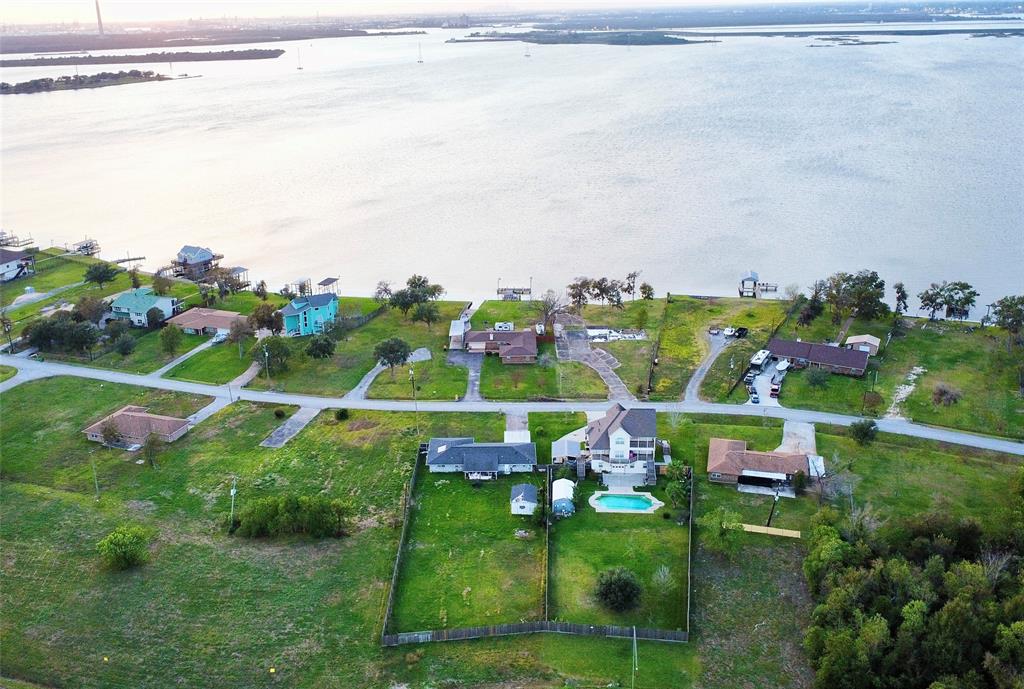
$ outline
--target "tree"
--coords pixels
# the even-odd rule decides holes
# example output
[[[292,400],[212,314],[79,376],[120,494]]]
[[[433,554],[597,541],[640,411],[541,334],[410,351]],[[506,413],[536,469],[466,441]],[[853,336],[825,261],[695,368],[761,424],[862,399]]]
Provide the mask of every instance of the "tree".
[[[440,313],[436,303],[426,302],[417,304],[413,312],[412,319],[415,322],[423,322],[430,331],[432,324],[440,320]]]
[[[807,484],[807,476],[805,472],[799,469],[793,477],[793,488],[796,495],[803,495],[806,490]]]
[[[672,505],[677,508],[684,506],[688,503],[688,485],[680,481],[672,481],[666,488],[666,495]]]
[[[407,362],[411,352],[410,346],[404,341],[399,338],[391,338],[380,342],[374,347],[374,356],[381,364],[387,366],[390,370],[392,381],[395,376],[394,368]]]
[[[373,296],[374,301],[381,305],[388,305],[393,294],[390,282],[386,281],[379,281],[376,286]]]
[[[268,290],[266,282],[263,280],[259,280],[256,284],[253,289],[253,293],[262,301],[266,301],[268,297]]]
[[[928,288],[918,294],[920,302],[920,309],[928,312],[929,320],[934,320],[935,314],[943,308],[946,302],[946,298],[947,283],[944,281],[941,285],[933,282]]]
[[[0,314],[0,328],[6,337],[8,344],[7,354],[13,353],[13,341],[11,335],[13,328],[13,323],[6,315]]]
[[[1019,337],[1024,324],[1024,295],[1018,296],[1006,296],[996,301],[993,307],[994,324],[1006,330],[1009,336],[1007,341],[1008,351],[1012,351],[1013,342]]]
[[[566,305],[562,297],[553,290],[548,290],[537,300],[531,303],[542,323],[550,330],[554,321],[558,314],[564,311]]]
[[[615,612],[624,612],[635,608],[639,603],[642,591],[638,578],[633,572],[623,567],[617,567],[603,571],[599,574],[595,591],[595,595],[599,602],[607,608]]]
[[[141,452],[144,459],[149,463],[152,468],[156,468],[156,459],[163,447],[163,442],[156,433],[151,433],[146,436]]]
[[[875,439],[878,430],[875,421],[868,419],[862,419],[851,424],[849,428],[849,435],[860,445],[867,445]]]
[[[97,543],[97,550],[106,564],[113,569],[123,570],[143,564],[147,560],[148,551],[148,535],[142,527],[134,525],[121,525]]]
[[[104,284],[113,281],[120,271],[117,267],[111,264],[103,262],[92,264],[87,268],[83,278],[87,282],[96,283],[101,289]]]
[[[389,300],[389,306],[402,312],[403,316],[408,316],[409,311],[417,304],[420,303],[419,296],[414,290],[406,289],[401,289],[393,292]]]
[[[874,319],[888,312],[888,306],[885,302],[885,283],[875,271],[862,270],[854,275],[849,276],[847,288],[852,311],[860,318],[869,319]]]
[[[292,354],[288,339],[278,336],[271,336],[257,342],[250,351],[252,358],[263,366],[268,375],[273,373],[286,371],[288,367],[288,361]]]
[[[182,335],[181,330],[176,327],[169,326],[162,329],[159,335],[160,342],[162,351],[169,355],[174,355],[181,344],[182,340]]]
[[[635,300],[637,285],[636,283],[642,271],[638,271],[634,270],[627,274],[625,280],[622,284],[622,291],[631,296],[631,300]]]
[[[570,305],[570,309],[575,313],[580,313],[587,302],[592,290],[592,280],[584,276],[577,278],[567,286],[567,293]]]
[[[169,278],[162,275],[156,275],[153,279],[152,284],[153,292],[160,296],[166,295],[170,290],[174,282]]]
[[[270,303],[261,303],[255,307],[248,317],[248,322],[254,330],[264,329],[270,330],[275,335],[279,333],[283,330],[283,317],[277,309]]]
[[[331,357],[334,353],[336,344],[332,338],[323,334],[319,334],[310,338],[305,350],[306,354],[315,359],[326,359]]]
[[[837,324],[841,323],[852,306],[851,283],[853,276],[845,272],[838,272],[826,279],[825,302],[829,307],[833,323]]]
[[[730,510],[723,505],[716,509],[697,518],[696,522],[700,529],[701,538],[703,543],[708,549],[731,557],[738,548],[741,535],[743,531],[739,513]]]
[[[100,433],[102,441],[105,445],[116,445],[122,440],[122,436],[117,426],[113,420],[108,419],[100,426]]]
[[[152,329],[158,328],[165,319],[165,314],[163,310],[155,306],[146,311],[147,326]]]
[[[129,334],[125,333],[117,337],[114,341],[113,347],[117,353],[123,356],[127,356],[135,350],[136,346],[136,341],[134,337]]]
[[[896,297],[895,308],[895,314],[898,316],[908,311],[908,299],[909,295],[903,282],[897,282],[893,285]]]
[[[107,305],[103,300],[96,297],[86,295],[80,298],[76,303],[74,309],[73,314],[82,320],[91,323],[98,323],[103,316],[107,311]]]
[[[141,281],[138,270],[137,268],[133,267],[128,271],[128,275],[130,280],[131,287],[134,289],[138,289],[141,285]]]
[[[647,327],[649,318],[649,312],[647,307],[644,304],[642,307],[637,309],[634,318],[634,327],[638,330],[643,330]]]
[[[827,386],[830,380],[830,373],[824,369],[818,368],[813,368],[807,371],[806,376],[807,383],[810,387],[817,388],[823,388]]]
[[[801,295],[801,289],[798,283],[791,283],[785,287],[784,294],[787,301],[791,303],[795,302]]]
[[[645,282],[640,285],[640,292],[642,299],[647,300],[653,300],[655,296],[654,289],[649,283]]]
[[[967,317],[976,303],[976,299],[979,294],[970,284],[962,281],[953,281],[946,286],[944,304],[947,317],[957,318],[962,321]]]

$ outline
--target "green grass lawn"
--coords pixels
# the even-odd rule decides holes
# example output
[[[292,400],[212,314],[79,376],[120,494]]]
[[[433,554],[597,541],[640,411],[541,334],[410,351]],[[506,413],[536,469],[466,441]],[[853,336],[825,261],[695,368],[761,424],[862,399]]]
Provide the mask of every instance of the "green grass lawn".
[[[198,346],[209,339],[208,336],[183,334],[181,344],[174,354],[167,354],[162,350],[159,337],[159,331],[145,331],[138,329],[133,329],[128,332],[136,338],[136,347],[128,356],[123,356],[115,351],[108,352],[91,360],[87,357],[75,354],[50,352],[42,355],[46,360],[56,360],[131,373],[144,374],[152,372]]]
[[[448,364],[443,353],[433,355],[430,360],[411,364],[414,370],[417,388],[416,399],[425,400],[453,400],[466,394],[468,382],[468,372],[466,368]],[[372,399],[413,399],[413,392],[408,373],[409,365],[395,368],[393,378],[390,369],[380,373],[371,385],[366,396]]]
[[[968,332],[969,326],[953,322],[931,323],[924,319],[906,319],[909,327],[871,360],[869,370],[863,378],[832,375],[823,388],[808,385],[806,371],[795,371],[787,375],[780,401],[786,406],[860,415],[882,416],[892,404],[897,387],[905,383],[908,373],[917,366],[925,369],[913,391],[900,408],[902,415],[918,422],[1007,437],[1024,438],[1024,400],[1018,392],[1013,357],[1024,358],[1024,351],[1018,350],[1012,355],[1006,352],[1005,335],[993,328]],[[811,341],[830,340],[838,334],[839,327],[831,323],[826,313],[805,329],[787,323],[785,335]],[[884,344],[891,326],[888,321],[858,321],[850,327],[850,334],[874,333]],[[942,383],[963,393],[960,401],[950,406],[933,403],[932,392]],[[873,389],[878,396],[876,405],[864,404],[864,394]]]
[[[576,362],[559,362],[556,357],[553,344],[545,343],[539,345],[538,363],[532,364],[503,364],[498,356],[484,356],[481,373],[481,393],[484,398],[499,400],[563,399],[607,399],[607,388],[596,372],[584,365]]]
[[[536,518],[511,514],[509,504],[511,486],[525,481],[543,486],[543,476],[531,474],[519,474],[481,483],[477,488],[459,473],[429,473],[422,468],[395,600],[393,630],[406,631],[460,627],[543,619],[544,530]],[[516,538],[517,530],[529,531],[529,538]]]
[[[537,448],[537,459],[539,464],[546,464],[551,462],[551,443],[570,432],[585,426],[587,422],[585,412],[545,412],[543,413],[528,413],[528,426],[531,433],[531,437]]]
[[[624,302],[624,308],[620,309],[611,306],[590,304],[584,307],[582,315],[588,325],[602,325],[622,329],[644,329],[648,336],[648,340],[594,343],[593,347],[605,350],[617,359],[621,365],[615,371],[630,392],[641,397],[641,386],[646,389],[654,344],[662,327],[665,308],[667,304],[666,299],[638,300]]]
[[[11,378],[17,374],[17,370],[16,368],[4,365],[0,365],[0,382],[2,382],[10,378]]]
[[[557,521],[551,528],[550,597],[552,618],[571,622],[641,626],[674,629],[686,629],[687,529],[672,519],[664,519],[662,513],[673,509],[667,505],[651,515],[597,513],[586,501],[601,486],[595,481],[587,481],[578,486],[579,504],[575,515]],[[598,574],[619,565],[636,573],[643,588],[639,608],[618,614],[605,608],[593,596]],[[659,567],[668,567],[671,580],[660,586],[653,580]],[[667,504],[663,490],[656,486],[652,493]]]
[[[496,322],[512,321],[517,329],[521,330],[532,326],[541,320],[533,304],[527,301],[486,300],[482,302],[471,318],[471,325],[474,330],[481,330],[492,328]]]
[[[215,384],[226,384],[246,371],[253,362],[249,352],[256,341],[254,337],[248,337],[242,344],[241,357],[238,345],[226,342],[212,346],[186,360],[166,373],[163,377]]]
[[[377,364],[372,353],[378,342],[394,337],[404,339],[412,349],[430,347],[434,358],[444,358],[447,342],[447,321],[458,316],[465,304],[459,302],[438,302],[442,320],[428,329],[423,323],[414,323],[396,310],[389,310],[350,332],[343,341],[339,342],[334,356],[328,359],[318,360],[307,357],[303,352],[309,338],[292,338],[293,356],[289,363],[289,370],[283,373],[272,373],[270,383],[263,377],[253,381],[250,386],[259,389],[273,389],[289,392],[336,396],[344,394],[357,385],[363,376]],[[465,372],[451,371],[452,377],[465,376]],[[396,385],[396,393],[406,394]],[[462,393],[466,389],[463,382]]]
[[[701,339],[703,350],[697,361],[690,364],[690,374],[707,351],[703,333],[711,326],[747,327],[749,332],[746,338],[735,340],[718,356],[704,380],[700,392],[702,398],[714,401],[725,401],[734,382],[740,377],[747,366],[752,355],[767,344],[772,329],[783,321],[788,303],[780,300],[760,300],[732,298],[711,300],[711,310],[716,311],[720,301],[723,310],[710,319],[703,321],[695,330]]]
[[[31,287],[35,292],[42,293],[67,285],[82,281],[86,268],[91,264],[99,261],[84,256],[66,257],[58,257],[64,250],[52,249],[41,250],[36,256],[36,273],[32,276],[1,284],[0,289],[0,306],[6,306],[19,296],[25,293],[25,289]]]

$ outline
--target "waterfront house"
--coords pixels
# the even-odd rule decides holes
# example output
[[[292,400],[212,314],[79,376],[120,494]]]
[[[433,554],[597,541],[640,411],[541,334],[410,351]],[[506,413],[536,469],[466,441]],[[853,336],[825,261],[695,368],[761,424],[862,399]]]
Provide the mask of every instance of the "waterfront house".
[[[178,314],[169,319],[166,323],[177,327],[187,334],[228,334],[234,322],[246,323],[246,317],[238,313],[228,311],[198,307],[194,307]]]
[[[105,443],[103,436],[104,428],[110,423],[117,432],[119,438],[114,445],[131,449],[141,446],[150,435],[155,435],[164,442],[173,442],[185,434],[190,424],[188,420],[169,416],[150,414],[145,407],[128,405],[87,427],[83,432],[90,441]]]
[[[557,516],[568,516],[574,514],[575,510],[574,498],[575,484],[570,479],[564,478],[553,481],[551,485],[552,507],[552,512]]]
[[[589,423],[585,429],[586,447],[592,471],[603,474],[604,483],[609,484],[609,476],[622,476],[625,482],[632,480],[635,485],[653,484],[656,480],[654,462],[656,451],[656,412],[652,409],[627,409],[617,402],[603,417]]]
[[[219,267],[219,261],[224,255],[215,254],[210,248],[190,245],[185,245],[180,249],[172,263],[173,276],[196,281],[202,281],[212,271]]]
[[[511,490],[510,509],[512,514],[521,515],[533,515],[538,505],[537,497],[538,493],[535,485],[523,483],[514,485]]]
[[[289,336],[305,336],[323,332],[326,324],[331,323],[335,320],[337,314],[338,302],[337,296],[331,293],[324,293],[312,295],[300,296],[295,298],[281,310],[284,321],[284,333]]]
[[[868,360],[868,352],[834,346],[773,338],[766,347],[771,353],[772,358],[778,361],[786,361],[796,368],[815,367],[835,373],[861,377],[866,371]]]
[[[877,355],[880,348],[881,342],[879,338],[868,334],[852,336],[847,338],[845,344],[847,348],[867,352],[869,356],[873,356]]]
[[[464,340],[467,351],[488,354],[496,354],[504,364],[527,364],[536,362],[538,350],[536,332],[531,329],[510,332],[494,330],[472,331],[465,333]]]
[[[178,303],[176,298],[154,294],[152,287],[140,287],[119,294],[110,304],[111,311],[115,319],[130,321],[132,325],[140,327],[155,327],[160,323],[150,323],[149,318],[150,309],[157,308],[162,314],[161,322],[173,316]]]
[[[451,473],[460,471],[469,480],[487,480],[496,478],[500,474],[505,475],[513,473],[534,471],[536,464],[536,449],[534,443],[476,443],[472,437],[460,437],[456,438],[432,438],[428,444],[427,465],[429,472]]]
[[[33,255],[26,252],[13,250],[5,248],[0,248],[0,282],[6,282],[21,277],[30,275],[34,273],[34,259]]]

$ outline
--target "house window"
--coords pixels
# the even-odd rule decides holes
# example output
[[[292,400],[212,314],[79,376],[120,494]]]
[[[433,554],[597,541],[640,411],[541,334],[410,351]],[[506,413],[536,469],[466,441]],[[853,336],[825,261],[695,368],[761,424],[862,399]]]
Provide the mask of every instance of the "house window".
[[[710,478],[714,479],[718,479],[721,478],[721,474],[718,472],[714,472],[710,473]]]
[[[616,445],[624,445],[625,443],[625,439],[620,437],[615,440]]]

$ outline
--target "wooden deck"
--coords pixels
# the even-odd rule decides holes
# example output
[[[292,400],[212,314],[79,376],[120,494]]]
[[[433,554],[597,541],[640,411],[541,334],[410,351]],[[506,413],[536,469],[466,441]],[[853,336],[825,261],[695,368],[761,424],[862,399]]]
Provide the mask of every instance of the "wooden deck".
[[[742,524],[744,531],[751,533],[755,533],[792,538],[801,538],[801,531],[747,524]]]

